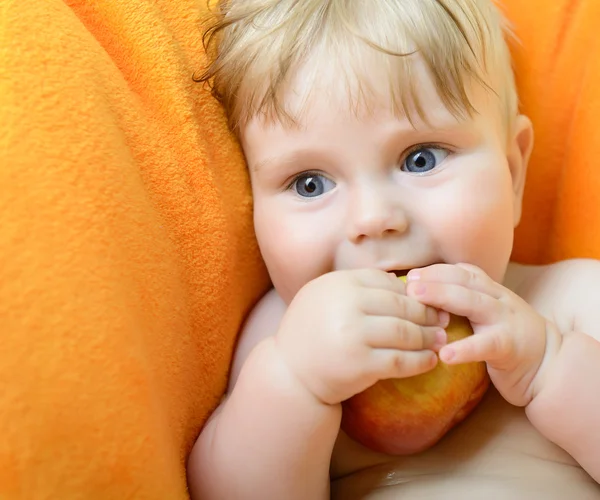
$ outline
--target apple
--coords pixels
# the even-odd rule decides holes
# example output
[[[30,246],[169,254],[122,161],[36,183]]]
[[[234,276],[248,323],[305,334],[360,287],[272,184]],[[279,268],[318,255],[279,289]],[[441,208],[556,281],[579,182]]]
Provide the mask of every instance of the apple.
[[[406,455],[421,452],[433,446],[452,428],[467,417],[483,397],[489,386],[489,379],[484,362],[450,365],[438,361],[436,367],[429,372],[408,378],[382,380],[362,392],[343,402],[342,430],[354,440],[375,451],[393,455]],[[450,324],[446,329],[449,343],[474,334],[469,321],[465,318],[451,315]]]

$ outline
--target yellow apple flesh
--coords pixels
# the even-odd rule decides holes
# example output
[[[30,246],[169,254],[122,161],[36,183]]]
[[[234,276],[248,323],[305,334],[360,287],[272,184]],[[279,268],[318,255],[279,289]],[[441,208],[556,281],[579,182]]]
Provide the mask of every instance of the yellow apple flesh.
[[[353,439],[373,450],[392,455],[405,455],[417,453],[433,446],[453,427],[460,422],[475,408],[486,392],[489,382],[485,363],[471,363],[451,365],[438,361],[437,366],[429,372],[408,378],[382,380],[343,403],[342,429]],[[474,334],[469,321],[465,318],[451,315],[450,325],[446,328],[449,343]]]

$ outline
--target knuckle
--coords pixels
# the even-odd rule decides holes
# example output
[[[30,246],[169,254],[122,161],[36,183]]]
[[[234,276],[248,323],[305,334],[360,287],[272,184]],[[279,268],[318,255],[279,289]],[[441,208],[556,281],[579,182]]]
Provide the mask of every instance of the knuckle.
[[[407,316],[408,311],[407,304],[403,297],[400,295],[394,295],[393,298],[395,304],[394,304],[396,312],[399,317],[404,318]]]
[[[429,328],[423,329],[422,339],[423,339],[420,349],[430,348],[432,346],[436,343],[436,338],[437,328]]]
[[[397,339],[398,346],[399,345],[403,345],[405,344],[407,335],[406,334],[406,327],[405,323],[401,320],[396,318],[394,322],[394,333]]]
[[[411,339],[412,341],[410,347],[414,350],[422,350],[427,343],[426,338],[427,340],[427,330],[423,328],[416,325],[411,325]]]
[[[365,294],[361,293],[361,289],[357,288],[348,287],[345,292],[346,294],[346,300],[351,307],[356,308],[360,308],[360,306],[363,302],[365,298]]]
[[[471,299],[474,308],[478,309],[482,309],[485,306],[484,295],[480,293],[473,293]]]
[[[467,286],[471,288],[477,289],[480,279],[479,275],[471,269],[467,269]]]
[[[436,323],[438,320],[438,313],[434,308],[427,306],[424,311],[424,315],[428,323]]]
[[[389,372],[394,374],[399,377],[409,377],[425,371],[429,368],[431,364],[429,355],[424,354],[422,355],[408,355],[401,351],[391,354],[389,359],[388,368]]]
[[[492,343],[494,351],[496,352],[498,356],[502,358],[509,357],[513,353],[514,347],[512,340],[509,336],[500,333],[496,333],[493,337]]]
[[[406,366],[406,362],[404,354],[402,352],[398,352],[393,354],[390,358],[390,370],[398,373],[402,373]]]
[[[483,273],[483,270],[479,267],[473,264],[467,263],[461,263],[457,265],[472,273]]]
[[[464,270],[463,278],[466,284],[474,285],[481,280],[482,275],[483,271],[478,267],[471,264],[463,263],[457,265]]]
[[[401,366],[403,365],[402,360],[402,351],[396,351],[394,352],[390,352],[378,363],[376,368],[380,377],[383,374],[387,378],[394,375],[397,375]]]

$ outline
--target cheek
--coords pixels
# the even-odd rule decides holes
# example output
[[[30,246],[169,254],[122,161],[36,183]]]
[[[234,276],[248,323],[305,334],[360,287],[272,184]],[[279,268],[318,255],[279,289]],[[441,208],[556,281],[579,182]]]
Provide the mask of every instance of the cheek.
[[[274,286],[283,300],[287,303],[291,301],[300,288],[310,281],[331,270],[333,246],[326,232],[319,228],[322,224],[316,224],[312,217],[308,217],[304,214],[291,214],[284,212],[281,206],[276,207],[259,202],[255,204],[254,213],[255,229],[260,249]]]
[[[445,255],[445,260],[451,262],[468,262],[478,266],[497,281],[501,281],[512,250],[513,238],[513,213],[512,192],[509,178],[501,173],[497,176],[487,175],[474,176],[469,183],[464,183],[456,188],[451,197],[446,197],[443,205],[439,205],[436,211],[440,215],[436,224],[437,234],[436,239]]]

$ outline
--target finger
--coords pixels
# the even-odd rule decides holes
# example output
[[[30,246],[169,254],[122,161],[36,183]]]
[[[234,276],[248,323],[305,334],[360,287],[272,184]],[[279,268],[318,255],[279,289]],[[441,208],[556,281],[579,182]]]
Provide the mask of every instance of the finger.
[[[405,283],[393,274],[377,269],[359,269],[350,271],[357,284],[363,287],[387,290],[405,295]]]
[[[437,365],[438,359],[437,355],[431,350],[413,351],[406,351],[391,349],[376,349],[372,351],[373,374],[380,379],[397,378],[405,378],[421,374],[429,371]]]
[[[360,307],[363,313],[367,315],[380,316],[390,316],[400,318],[419,325],[426,326],[447,326],[447,317],[439,314],[437,310],[433,307],[428,306],[413,298],[387,290],[375,289],[368,289],[360,296]]]
[[[419,281],[426,282],[440,282],[451,284],[460,285],[467,288],[485,293],[495,298],[501,298],[505,292],[504,287],[492,279],[482,270],[476,266],[469,264],[464,264],[460,263],[455,265],[447,264],[436,264],[424,268],[414,269],[409,272],[407,276],[407,282]]]
[[[484,361],[493,364],[497,361],[502,360],[510,360],[515,359],[514,352],[514,342],[510,336],[499,331],[476,335],[448,344],[440,349],[439,356],[442,361],[448,364],[454,364]]]
[[[473,290],[464,286],[442,283],[422,282],[412,282],[407,285],[407,295],[414,298],[423,303],[447,311],[456,315],[468,317],[471,322],[478,324],[491,324],[499,321],[506,306],[499,300],[485,293]]]
[[[366,340],[368,345],[375,348],[383,348],[416,351],[426,349],[437,351],[447,342],[447,336],[445,331],[441,327],[429,326],[423,327],[409,321],[404,320],[400,318],[388,316],[367,316],[365,319],[365,327],[368,331]]]

